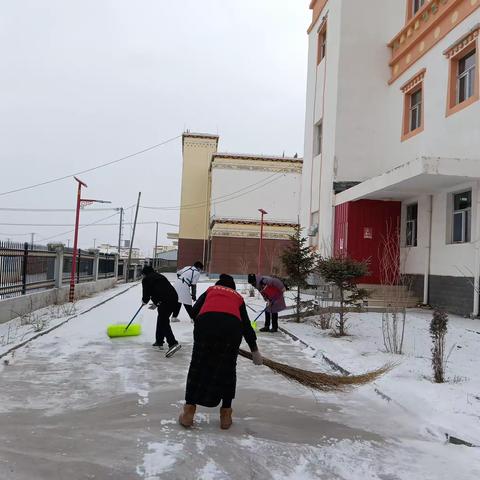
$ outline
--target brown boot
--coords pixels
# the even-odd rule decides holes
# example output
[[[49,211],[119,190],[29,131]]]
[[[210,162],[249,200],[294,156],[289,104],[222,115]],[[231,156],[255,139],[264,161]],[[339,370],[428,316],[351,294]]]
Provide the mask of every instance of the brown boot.
[[[180,414],[179,418],[179,422],[183,427],[188,428],[193,426],[194,421],[194,417],[196,410],[196,405],[192,405],[186,404],[185,403],[183,412]]]
[[[220,421],[221,429],[222,429],[226,430],[230,428],[232,424],[232,408],[221,408],[220,411]]]

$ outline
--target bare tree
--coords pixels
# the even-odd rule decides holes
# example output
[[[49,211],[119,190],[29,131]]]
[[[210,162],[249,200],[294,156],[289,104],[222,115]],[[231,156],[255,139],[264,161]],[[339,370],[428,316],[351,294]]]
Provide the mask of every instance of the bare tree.
[[[430,332],[433,343],[431,351],[432,353],[432,364],[435,383],[444,383],[446,359],[445,350],[445,344],[448,322],[448,315],[443,311],[437,309],[434,312],[430,327]]]
[[[379,249],[380,273],[381,288],[384,310],[382,316],[382,331],[384,344],[387,352],[398,354],[402,354],[404,340],[406,320],[406,301],[409,295],[410,285],[406,277],[401,274],[401,269],[400,265],[401,261],[399,240],[400,236],[400,231],[398,226],[393,226],[391,222],[387,222],[386,234],[382,237],[382,241]]]

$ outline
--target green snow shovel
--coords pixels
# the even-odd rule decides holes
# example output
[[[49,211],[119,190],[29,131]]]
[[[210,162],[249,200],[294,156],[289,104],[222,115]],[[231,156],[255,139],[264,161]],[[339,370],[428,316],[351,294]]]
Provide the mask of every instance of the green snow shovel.
[[[107,334],[110,338],[121,337],[133,336],[137,336],[141,334],[141,325],[137,323],[138,324],[132,324],[135,319],[140,312],[143,307],[143,303],[128,324],[128,325],[121,324],[117,325],[112,325],[108,326],[107,330]]]

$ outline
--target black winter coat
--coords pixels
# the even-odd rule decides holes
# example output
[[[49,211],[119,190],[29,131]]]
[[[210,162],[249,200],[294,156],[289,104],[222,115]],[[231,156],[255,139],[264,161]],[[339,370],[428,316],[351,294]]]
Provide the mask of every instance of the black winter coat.
[[[166,277],[156,272],[154,272],[145,276],[142,281],[142,289],[143,287],[142,300],[144,303],[148,303],[150,298],[155,305],[161,303],[175,305],[178,303],[178,296],[174,287]]]

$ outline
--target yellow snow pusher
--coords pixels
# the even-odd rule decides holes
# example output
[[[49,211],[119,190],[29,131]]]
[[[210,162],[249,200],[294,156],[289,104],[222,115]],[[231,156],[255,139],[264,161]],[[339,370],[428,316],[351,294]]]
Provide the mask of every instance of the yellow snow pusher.
[[[141,325],[137,323],[138,324],[133,324],[133,322],[143,307],[143,303],[128,324],[128,325],[123,324],[111,325],[107,326],[107,335],[111,338],[119,337],[138,336],[141,334]]]

